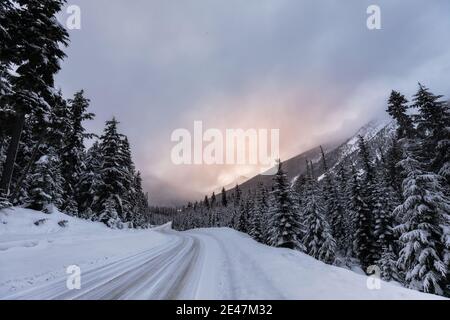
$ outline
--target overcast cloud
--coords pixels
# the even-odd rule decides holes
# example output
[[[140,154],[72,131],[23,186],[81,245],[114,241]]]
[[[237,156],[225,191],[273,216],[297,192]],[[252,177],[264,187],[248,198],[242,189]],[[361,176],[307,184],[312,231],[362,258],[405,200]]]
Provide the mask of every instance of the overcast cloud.
[[[145,184],[153,204],[168,204],[204,194],[235,177],[252,174],[252,168],[187,166],[175,167],[170,161],[170,134],[177,128],[192,129],[194,120],[203,120],[205,127],[230,128],[281,128],[281,156],[288,158],[329,139],[348,135],[372,118],[383,116],[386,98],[392,88],[411,96],[419,80],[438,93],[449,95],[450,77],[450,4],[448,0],[421,1],[305,0],[160,0],[69,0],[69,4],[79,5],[82,13],[82,29],[71,31],[71,44],[57,82],[67,97],[83,87],[92,102],[92,110],[98,117],[87,126],[94,132],[101,132],[105,120],[115,115],[121,123],[121,130],[129,136],[136,164],[143,174]],[[380,5],[382,15],[382,29],[371,31],[366,28],[366,9],[371,4]]]

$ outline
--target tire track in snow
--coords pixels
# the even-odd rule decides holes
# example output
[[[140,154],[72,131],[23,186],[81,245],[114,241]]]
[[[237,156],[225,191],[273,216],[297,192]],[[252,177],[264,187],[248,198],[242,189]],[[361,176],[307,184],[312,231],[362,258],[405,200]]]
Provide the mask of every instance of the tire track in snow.
[[[203,230],[194,230],[191,234],[205,236],[216,242],[222,250],[221,251],[225,258],[227,265],[226,267],[229,287],[231,295],[230,299],[234,300],[245,299],[287,299],[282,292],[272,281],[269,275],[266,275],[264,270],[260,267],[256,261],[236,243],[231,243],[225,239],[221,238],[214,234]],[[258,289],[257,284],[261,286]]]
[[[196,283],[189,280],[196,271],[193,267],[199,255],[199,247],[198,240],[188,236],[182,236],[178,233],[161,231],[174,237],[175,240],[166,245],[136,254],[90,270],[82,274],[82,290],[70,290],[66,289],[66,277],[38,287],[6,297],[5,299],[21,299],[25,300],[42,299],[68,300],[75,299],[85,300],[94,299],[140,299],[176,299],[183,290],[188,297],[196,292]]]

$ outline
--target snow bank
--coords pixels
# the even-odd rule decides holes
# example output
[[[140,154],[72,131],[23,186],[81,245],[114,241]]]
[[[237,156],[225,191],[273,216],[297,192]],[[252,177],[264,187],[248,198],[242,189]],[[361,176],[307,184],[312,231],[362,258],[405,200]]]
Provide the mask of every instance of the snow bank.
[[[198,298],[207,298],[212,294],[215,299],[325,299],[444,299],[440,296],[425,294],[417,291],[406,289],[398,284],[381,281],[379,289],[374,289],[373,282],[369,280],[369,287],[367,283],[369,278],[349,270],[325,264],[303,253],[297,251],[270,247],[258,243],[245,234],[226,228],[218,229],[201,229],[188,232],[197,237],[205,239],[205,243],[214,259],[207,259],[204,267],[210,274],[208,278],[222,279],[213,288],[206,278],[201,287],[204,291],[200,293]]]

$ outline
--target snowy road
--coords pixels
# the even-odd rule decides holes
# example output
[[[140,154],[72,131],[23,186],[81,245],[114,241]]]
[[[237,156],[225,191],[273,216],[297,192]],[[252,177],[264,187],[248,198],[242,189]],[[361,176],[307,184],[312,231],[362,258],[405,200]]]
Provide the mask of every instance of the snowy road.
[[[200,249],[199,240],[195,237],[187,235],[180,236],[169,230],[163,230],[159,232],[172,235],[169,242],[159,247],[126,257],[100,267],[93,268],[82,273],[82,285],[80,290],[68,290],[66,284],[67,276],[39,287],[7,297],[5,299],[80,299],[84,300],[97,299],[176,299],[194,297],[196,293],[198,280],[194,272],[198,265]]]
[[[37,227],[31,222],[39,218],[35,213],[24,211],[3,217],[0,227],[0,299],[80,299],[84,300],[99,299],[244,299],[436,299],[440,297],[406,289],[397,284],[382,282],[380,290],[370,290],[367,285],[367,277],[349,270],[324,264],[298,251],[267,247],[256,242],[246,235],[227,228],[211,229],[198,229],[187,232],[177,232],[172,230],[169,225],[151,230],[111,230],[100,224],[95,224],[60,215],[52,216],[43,226]],[[66,283],[69,276],[65,271],[68,265],[78,265],[81,269],[81,289],[68,290]],[[62,218],[69,219],[70,228],[61,229],[57,222]]]

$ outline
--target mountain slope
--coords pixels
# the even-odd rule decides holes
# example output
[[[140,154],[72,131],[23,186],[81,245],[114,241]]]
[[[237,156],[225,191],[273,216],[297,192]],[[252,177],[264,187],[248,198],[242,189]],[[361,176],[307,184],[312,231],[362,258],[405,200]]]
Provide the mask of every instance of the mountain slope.
[[[325,157],[329,167],[332,168],[345,159],[351,163],[356,163],[358,147],[358,137],[361,136],[366,140],[369,150],[374,154],[378,154],[379,149],[384,150],[388,145],[395,132],[396,126],[395,122],[384,120],[374,120],[363,126],[351,137],[342,143],[337,145],[324,145]],[[313,172],[316,177],[320,177],[323,173],[321,166],[321,157],[320,146],[316,147],[283,162],[283,167],[286,172],[288,177],[291,181],[306,172],[306,161],[313,161]],[[272,183],[272,176],[268,175],[259,175],[250,179],[241,185],[241,189],[245,191],[255,189],[259,183],[263,183],[265,186],[270,187]]]

